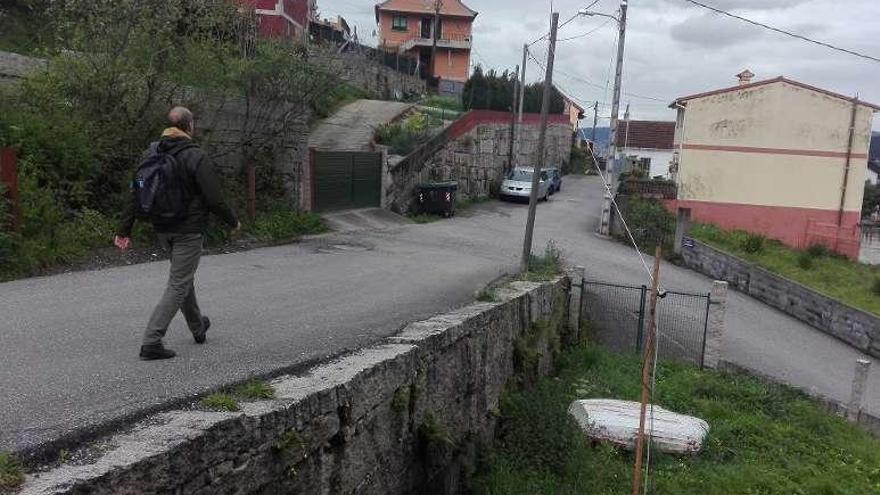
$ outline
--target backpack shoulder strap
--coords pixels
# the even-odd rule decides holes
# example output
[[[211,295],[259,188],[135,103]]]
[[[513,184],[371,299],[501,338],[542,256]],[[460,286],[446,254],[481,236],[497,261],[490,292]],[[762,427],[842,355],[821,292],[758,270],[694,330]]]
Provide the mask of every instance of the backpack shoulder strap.
[[[154,141],[149,144],[148,148],[144,151],[142,158],[146,158],[146,157],[158,154],[158,149],[159,141]]]

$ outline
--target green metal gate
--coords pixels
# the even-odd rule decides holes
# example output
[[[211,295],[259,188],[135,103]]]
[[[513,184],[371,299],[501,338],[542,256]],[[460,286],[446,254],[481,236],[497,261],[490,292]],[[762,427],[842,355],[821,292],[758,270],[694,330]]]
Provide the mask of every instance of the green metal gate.
[[[582,289],[582,314],[590,324],[591,338],[601,345],[623,352],[642,352],[646,323],[647,303],[651,291],[645,286],[632,286],[596,281],[583,280]],[[703,367],[709,308],[712,301],[709,293],[693,293],[668,290],[662,292],[657,304],[657,325],[658,351],[660,359],[672,359],[689,362]]]
[[[380,207],[382,163],[381,153],[365,152],[336,152],[314,151],[314,209],[318,212],[345,209],[375,207]]]

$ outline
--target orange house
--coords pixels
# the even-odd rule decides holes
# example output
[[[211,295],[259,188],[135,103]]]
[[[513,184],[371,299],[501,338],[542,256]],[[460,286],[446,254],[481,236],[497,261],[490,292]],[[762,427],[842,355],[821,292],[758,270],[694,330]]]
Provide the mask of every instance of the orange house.
[[[385,50],[418,59],[426,77],[434,76],[440,80],[441,93],[443,88],[460,89],[469,76],[470,62],[470,54],[472,46],[472,24],[477,13],[466,6],[459,0],[387,0],[376,5],[375,10],[378,26],[379,46]],[[439,16],[437,20],[437,32],[433,33],[437,5],[439,4]],[[436,57],[431,61],[432,48],[436,37]]]

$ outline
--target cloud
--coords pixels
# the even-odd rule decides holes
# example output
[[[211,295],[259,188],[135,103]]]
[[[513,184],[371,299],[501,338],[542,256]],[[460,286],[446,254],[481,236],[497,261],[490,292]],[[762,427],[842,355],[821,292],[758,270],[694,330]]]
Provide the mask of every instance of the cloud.
[[[845,94],[858,93],[867,101],[880,102],[880,65],[799,41],[696,7],[683,0],[629,0],[624,92],[668,99],[736,84],[734,75],[747,66],[762,79],[782,75]],[[880,18],[880,0],[838,0],[831,2],[816,0],[699,0],[711,5],[774,26],[873,55],[880,53],[876,41],[876,20]],[[463,0],[468,6],[478,11],[474,34],[475,62],[502,70],[521,63],[522,44],[538,37],[548,30],[549,0]],[[609,94],[604,89],[615,48],[615,31],[613,22],[587,36],[559,44],[557,66],[560,71],[554,78],[564,89],[586,102],[609,102]],[[325,14],[341,13],[350,21],[360,26],[359,31],[369,44],[377,42],[368,34],[374,29],[373,0],[318,0]],[[627,95],[623,102],[632,102],[632,118],[669,119],[672,115],[662,102]],[[600,18],[576,18],[559,32],[561,37],[584,34],[605,21]],[[563,22],[590,2],[586,0],[552,0]],[[613,14],[620,0],[603,0],[592,9]],[[537,80],[543,73],[531,62],[526,73],[529,81]],[[534,44],[534,52],[540,60],[546,56],[547,43]],[[604,117],[609,115],[608,106],[600,106]]]
[[[681,43],[693,45],[704,48],[718,48],[736,44],[740,44],[758,39],[765,35],[765,31],[753,26],[743,23],[733,22],[716,14],[708,13],[689,18],[673,27],[670,32],[672,39]]]
[[[812,0],[708,0],[701,2],[722,10],[736,10],[740,11],[745,10],[775,10],[791,8],[811,1]]]

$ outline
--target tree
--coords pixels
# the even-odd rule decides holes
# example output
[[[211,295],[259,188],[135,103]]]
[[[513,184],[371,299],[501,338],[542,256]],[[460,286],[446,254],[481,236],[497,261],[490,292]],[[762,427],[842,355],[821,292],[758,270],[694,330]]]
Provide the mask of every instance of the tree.
[[[516,79],[516,74],[505,71],[499,75],[493,68],[484,74],[482,67],[478,65],[464,87],[462,100],[466,110],[475,109],[483,109],[503,111],[510,111]],[[543,83],[533,83],[526,86],[524,96],[524,112],[531,113],[540,113],[543,94]],[[551,98],[549,113],[559,114],[564,112],[564,101],[561,93],[554,88]]]

